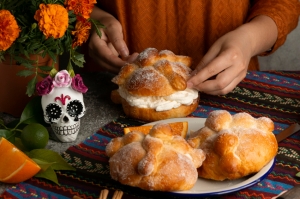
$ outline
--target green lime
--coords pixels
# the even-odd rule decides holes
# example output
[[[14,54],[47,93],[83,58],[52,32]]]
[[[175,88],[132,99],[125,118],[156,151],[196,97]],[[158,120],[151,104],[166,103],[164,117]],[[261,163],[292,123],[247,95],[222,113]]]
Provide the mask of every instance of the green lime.
[[[48,131],[43,125],[36,123],[32,123],[28,125],[23,128],[20,138],[22,142],[22,143],[26,148],[30,150],[35,149],[40,149],[45,148],[49,140],[49,136]]]

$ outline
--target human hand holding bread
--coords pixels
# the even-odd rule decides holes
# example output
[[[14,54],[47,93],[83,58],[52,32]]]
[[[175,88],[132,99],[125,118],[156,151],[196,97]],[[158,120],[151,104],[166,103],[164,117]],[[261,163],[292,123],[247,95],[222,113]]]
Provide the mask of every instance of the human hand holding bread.
[[[208,51],[203,57],[199,63],[193,63],[193,73],[192,77],[188,79],[188,88],[192,88],[202,92],[214,95],[226,94],[233,90],[240,81],[245,77],[250,59],[254,56],[270,49],[275,43],[277,36],[277,29],[273,20],[266,16],[259,16],[254,18],[251,22],[244,24],[238,28],[225,34],[214,42]],[[117,74],[125,63],[133,63],[139,52],[130,52],[124,38],[123,29],[119,21],[112,15],[96,7],[95,7],[92,13],[92,18],[99,20],[106,27],[102,30],[102,36],[100,39],[94,30],[92,31],[89,42],[89,54],[98,65],[106,70]],[[264,27],[269,27],[273,32]],[[256,34],[248,34],[250,32]],[[270,37],[270,31],[272,34]]]
[[[110,173],[113,179],[127,185],[138,187],[145,190],[168,191],[179,191],[191,189],[199,178],[221,181],[238,179],[258,172],[274,158],[277,152],[278,146],[276,139],[273,133],[274,123],[267,117],[255,118],[246,113],[238,113],[232,116],[227,110],[212,111],[206,120],[205,125],[195,132],[188,132],[189,137],[183,137],[175,133],[169,124],[158,123],[150,128],[148,134],[137,130],[133,130],[121,137],[113,138],[107,146],[106,153],[109,157]],[[191,59],[186,56],[176,55],[169,50],[159,51],[153,48],[149,48],[139,54],[135,62],[125,64],[119,73],[112,80],[119,88],[113,91],[111,97],[114,102],[122,104],[123,110],[127,116],[135,119],[150,122],[179,117],[186,117],[196,109],[201,98],[197,90],[187,88],[187,82],[191,73]]]

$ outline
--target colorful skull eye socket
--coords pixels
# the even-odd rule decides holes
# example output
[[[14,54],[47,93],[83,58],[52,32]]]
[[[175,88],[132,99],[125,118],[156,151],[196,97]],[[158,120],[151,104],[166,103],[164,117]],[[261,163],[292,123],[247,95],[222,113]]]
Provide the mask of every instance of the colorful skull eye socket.
[[[54,103],[49,103],[51,104],[48,104],[45,110],[46,116],[45,118],[47,122],[52,123],[56,123],[60,118],[62,114],[62,109],[58,104]]]
[[[72,117],[74,117],[74,121],[78,121],[83,115],[83,104],[78,100],[74,100],[70,102],[69,102],[67,106],[67,113]]]

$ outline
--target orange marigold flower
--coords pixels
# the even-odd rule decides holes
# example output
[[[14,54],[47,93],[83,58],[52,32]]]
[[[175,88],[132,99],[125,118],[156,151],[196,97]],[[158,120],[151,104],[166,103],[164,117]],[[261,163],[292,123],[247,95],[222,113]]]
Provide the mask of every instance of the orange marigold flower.
[[[85,42],[86,42],[89,36],[90,31],[91,27],[91,23],[87,20],[81,17],[77,17],[76,26],[75,24],[75,29],[76,30],[72,31],[72,35],[76,36],[75,37],[73,41],[72,47],[74,48],[81,45]]]
[[[69,10],[73,10],[75,14],[84,17],[86,19],[90,18],[90,15],[94,7],[94,4],[98,1],[94,0],[65,0],[65,4],[67,9]]]
[[[18,37],[19,37],[20,29],[16,21],[14,16],[7,10],[0,10],[0,51],[4,51],[8,49]]]
[[[40,7],[40,9],[36,11],[34,18],[34,19],[38,21],[39,27],[39,28],[43,33],[46,37],[46,38],[51,37],[56,38],[54,39],[60,38],[64,35],[66,30],[67,30],[68,26],[69,19],[68,18],[68,12],[63,6],[56,4],[40,4],[39,9]]]

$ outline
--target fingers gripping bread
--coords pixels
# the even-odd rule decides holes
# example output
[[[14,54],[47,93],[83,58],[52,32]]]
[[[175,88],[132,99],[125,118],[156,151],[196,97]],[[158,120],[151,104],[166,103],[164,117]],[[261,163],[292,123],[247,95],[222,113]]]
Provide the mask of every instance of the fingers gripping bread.
[[[112,178],[124,184],[141,188],[147,190],[171,191],[180,190],[187,190],[192,188],[196,182],[198,178],[197,168],[200,167],[205,157],[204,152],[200,149],[194,149],[187,143],[185,139],[180,136],[172,134],[171,127],[167,124],[155,124],[147,136],[137,131],[130,132],[122,137],[112,139],[106,148],[106,152],[109,157],[110,173]]]
[[[274,123],[269,118],[263,117],[256,119],[246,113],[238,113],[232,116],[229,112],[223,110],[221,111],[215,111],[211,112],[206,121],[205,126],[195,133],[188,139],[188,143],[193,147],[203,149],[206,154],[206,159],[198,170],[199,176],[200,177],[221,181],[227,179],[237,179],[259,171],[271,160],[275,157],[278,148],[278,144],[272,131],[274,130]]]

